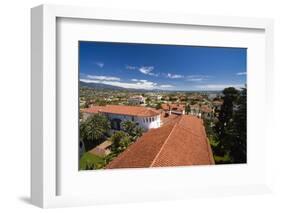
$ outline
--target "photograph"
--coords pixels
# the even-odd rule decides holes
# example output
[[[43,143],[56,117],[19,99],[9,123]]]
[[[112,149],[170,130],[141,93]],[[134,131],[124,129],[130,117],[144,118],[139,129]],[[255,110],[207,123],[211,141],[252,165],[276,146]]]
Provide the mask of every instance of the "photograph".
[[[77,114],[79,122],[79,154],[79,171],[92,170],[131,168],[173,167],[204,165],[247,164],[247,48],[229,47],[201,46],[166,44],[128,43],[92,41],[78,41],[78,50],[79,64],[78,68],[79,78],[79,110]]]

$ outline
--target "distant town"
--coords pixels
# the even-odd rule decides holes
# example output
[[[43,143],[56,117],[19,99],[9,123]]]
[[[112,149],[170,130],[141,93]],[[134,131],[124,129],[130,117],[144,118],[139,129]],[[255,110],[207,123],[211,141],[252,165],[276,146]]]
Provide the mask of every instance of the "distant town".
[[[231,111],[231,116],[234,116],[233,112],[246,109],[246,106],[241,106],[241,98],[246,98],[246,88],[239,90],[232,88],[227,88],[222,91],[171,91],[157,90],[153,91],[124,89],[120,88],[109,88],[105,85],[86,83],[80,82],[80,142],[79,146],[80,150],[80,170],[126,168],[139,168],[169,166],[206,165],[230,163],[246,163],[245,145],[241,144],[242,151],[236,150],[243,153],[237,153],[241,157],[236,159],[232,156],[231,147],[225,152],[226,146],[220,143],[219,131],[223,131],[223,125],[227,125],[227,120],[221,127],[220,124],[225,119],[222,114],[222,107],[227,111]],[[226,106],[223,102],[227,99],[232,98],[230,106]],[[233,122],[234,117],[227,119]],[[226,107],[231,107],[231,109],[226,109]],[[246,104],[246,100],[242,104]]]
[[[94,41],[79,41],[79,170],[115,169],[128,168],[144,168],[186,166],[247,163],[247,48],[190,46],[186,45],[104,42]]]

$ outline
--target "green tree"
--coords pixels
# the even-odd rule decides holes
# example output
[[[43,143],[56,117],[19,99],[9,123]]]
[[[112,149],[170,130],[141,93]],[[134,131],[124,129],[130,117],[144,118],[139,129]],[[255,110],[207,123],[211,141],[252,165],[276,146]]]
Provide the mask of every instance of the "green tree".
[[[149,97],[147,97],[146,100],[146,102],[151,102],[151,98]]]
[[[218,121],[216,124],[215,128],[219,143],[214,149],[214,153],[219,156],[229,156],[227,163],[246,163],[246,107],[246,94],[247,92],[245,88],[239,91],[234,88],[226,88],[223,92],[223,104],[219,113]]]
[[[223,92],[224,97],[223,98],[223,104],[221,107],[221,108],[218,119],[219,121],[216,126],[216,131],[220,138],[219,139],[223,138],[225,133],[225,128],[231,120],[233,117],[233,107],[238,97],[239,91],[233,87],[229,87],[224,89]]]
[[[170,96],[169,94],[169,101],[173,101],[171,102],[177,101],[178,98],[175,96],[171,94]]]
[[[96,145],[97,145],[105,139],[107,133],[110,128],[110,123],[108,119],[104,115],[96,114],[95,115],[88,117],[85,121],[80,124],[80,138],[84,141],[86,148],[86,150],[88,150]]]
[[[99,99],[98,97],[95,101],[95,104],[99,106],[104,106],[108,103],[103,99]]]
[[[161,109],[161,102],[159,102],[157,103],[155,108],[158,110],[159,109]]]
[[[130,138],[128,134],[122,131],[116,131],[111,137],[112,144],[111,147],[111,151],[114,153],[119,153],[123,151],[129,146],[131,142]]]
[[[143,129],[142,128],[138,126],[136,122],[133,122],[128,120],[126,121],[121,122],[122,131],[123,129],[130,137],[132,141],[134,141],[139,137],[142,135],[143,131]]]
[[[206,133],[208,136],[214,136],[215,135],[214,131],[212,127],[212,121],[211,121],[208,119],[203,119],[203,121]]]
[[[247,159],[247,140],[246,142],[247,137],[246,132],[247,134],[247,89],[243,88],[241,92],[237,101],[237,108],[238,108],[234,115],[233,122],[235,141],[235,142],[231,148],[231,150],[230,150],[233,161],[237,163],[245,163]]]
[[[188,114],[191,112],[191,109],[189,104],[188,103],[185,107],[185,113]]]

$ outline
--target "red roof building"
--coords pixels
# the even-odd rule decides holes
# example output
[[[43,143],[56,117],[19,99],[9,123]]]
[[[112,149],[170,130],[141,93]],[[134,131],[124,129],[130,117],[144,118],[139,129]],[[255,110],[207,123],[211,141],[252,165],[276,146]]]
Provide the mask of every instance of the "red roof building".
[[[139,168],[156,167],[177,166],[200,165],[207,165],[214,164],[213,154],[204,129],[203,121],[195,116],[187,115],[181,115],[176,118],[171,120],[161,127],[156,129],[152,129],[146,133],[130,146],[105,167],[109,169],[120,168]]]
[[[101,112],[99,111],[105,108],[105,106],[91,106],[93,107],[81,109],[80,111],[83,113],[91,113],[95,114]]]
[[[202,105],[200,109],[202,113],[212,113],[213,111],[214,110],[207,105]]]
[[[185,105],[183,104],[175,104],[177,103],[172,104],[166,103],[168,104],[164,103],[166,104],[161,104],[161,108],[166,112],[170,114],[185,114]]]
[[[94,106],[90,108],[81,109],[81,112],[88,113],[104,113],[115,114],[133,116],[146,117],[150,117],[160,115],[160,112],[152,108],[145,107],[139,106],[134,106],[116,105],[108,105],[104,106]]]
[[[93,114],[97,114],[98,113],[106,115],[111,122],[112,129],[116,130],[120,130],[122,121],[131,121],[135,122],[146,131],[153,128],[158,128],[161,126],[161,122],[160,117],[161,113],[162,112],[155,109],[147,107],[137,106],[114,105],[113,105],[108,105],[104,106],[93,106],[89,108],[81,109],[82,115],[82,120],[86,120],[87,118]]]

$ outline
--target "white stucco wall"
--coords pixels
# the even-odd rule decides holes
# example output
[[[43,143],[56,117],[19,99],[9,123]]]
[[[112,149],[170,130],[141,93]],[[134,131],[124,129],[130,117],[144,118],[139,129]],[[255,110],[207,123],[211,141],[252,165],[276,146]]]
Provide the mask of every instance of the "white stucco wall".
[[[128,103],[136,105],[145,104],[145,99],[143,98],[129,98],[128,101]]]
[[[199,110],[191,109],[190,113],[189,114],[196,116],[200,118],[201,118],[201,114]]]
[[[161,123],[160,122],[160,115],[156,115],[158,116],[148,117],[137,117],[138,122],[140,126],[141,126],[146,130],[153,128],[159,128]]]
[[[185,114],[185,110],[181,111],[182,112],[171,110],[169,114],[173,113],[174,114],[180,114],[184,115]]]
[[[161,126],[160,115],[149,117],[144,117],[132,116],[116,114],[106,113],[102,113],[107,116],[109,120],[116,119],[120,119],[121,121],[130,120],[128,121],[133,121],[139,124],[139,126],[143,128],[146,131],[152,128],[158,128]],[[83,113],[82,119],[85,120],[90,116],[94,115],[92,114],[94,113]]]
[[[133,121],[139,124],[144,130],[148,130],[152,128],[159,128],[160,126],[160,115],[155,116],[151,117],[144,117],[132,116],[124,115],[114,114],[106,113],[106,114],[110,120],[115,119],[120,119],[121,121],[130,120],[128,121]]]

